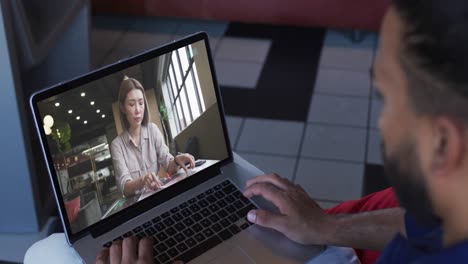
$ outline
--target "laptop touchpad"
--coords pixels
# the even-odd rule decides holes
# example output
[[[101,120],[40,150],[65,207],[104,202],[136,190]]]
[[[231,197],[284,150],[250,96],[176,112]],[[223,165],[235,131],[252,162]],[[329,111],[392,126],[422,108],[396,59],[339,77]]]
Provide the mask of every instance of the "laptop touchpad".
[[[223,254],[209,262],[211,264],[228,264],[249,263],[255,263],[242,249],[235,245],[232,249],[228,250]]]

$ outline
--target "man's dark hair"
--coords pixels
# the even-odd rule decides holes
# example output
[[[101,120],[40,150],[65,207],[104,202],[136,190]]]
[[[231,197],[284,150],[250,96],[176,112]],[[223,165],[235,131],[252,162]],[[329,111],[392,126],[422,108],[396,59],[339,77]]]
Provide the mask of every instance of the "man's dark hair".
[[[420,114],[441,115],[448,115],[468,122],[468,0],[393,0],[393,6],[404,24],[400,57],[401,64],[407,76],[409,96],[415,111]]]

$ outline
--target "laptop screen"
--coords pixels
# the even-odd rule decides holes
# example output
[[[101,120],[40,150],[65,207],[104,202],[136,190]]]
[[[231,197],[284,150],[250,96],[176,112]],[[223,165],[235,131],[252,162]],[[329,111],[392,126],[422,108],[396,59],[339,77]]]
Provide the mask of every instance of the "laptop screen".
[[[229,157],[221,113],[206,44],[201,40],[106,75],[102,77],[53,95],[38,102],[37,107],[47,146],[46,151],[52,161],[56,179],[61,193],[68,223],[72,233],[76,233],[133,205],[165,189],[173,187],[185,179],[199,175],[201,171]]]

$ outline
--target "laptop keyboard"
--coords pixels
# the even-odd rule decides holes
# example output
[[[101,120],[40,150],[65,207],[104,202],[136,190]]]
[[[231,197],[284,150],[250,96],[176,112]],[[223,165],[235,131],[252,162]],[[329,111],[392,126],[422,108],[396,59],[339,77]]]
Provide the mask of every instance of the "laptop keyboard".
[[[135,236],[139,239],[148,236],[153,237],[154,263],[171,263],[176,260],[180,260],[186,263],[195,258],[224,241],[229,239],[242,230],[248,228],[251,224],[246,218],[248,211],[256,208],[230,181],[226,180],[212,188],[182,203],[181,204],[124,234],[114,239],[113,241],[122,240],[127,237]],[[112,244],[112,240],[103,246],[109,248]]]

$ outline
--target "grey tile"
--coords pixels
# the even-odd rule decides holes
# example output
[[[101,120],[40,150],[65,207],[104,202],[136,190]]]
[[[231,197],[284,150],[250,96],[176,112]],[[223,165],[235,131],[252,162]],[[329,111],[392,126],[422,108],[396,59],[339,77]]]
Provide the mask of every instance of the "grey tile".
[[[243,38],[225,37],[221,39],[216,55],[216,58],[220,59],[235,60],[251,62],[254,62],[262,64],[265,62],[268,53],[271,46],[271,41],[266,40]]]
[[[368,72],[371,67],[374,55],[374,49],[368,48],[369,49],[361,48],[332,47],[325,46],[322,50],[322,53],[320,61],[320,67],[330,67],[338,69],[347,69],[357,71],[361,71]]]
[[[298,154],[300,141],[303,133],[304,123],[299,122],[262,119],[252,119],[248,118],[245,122],[237,147],[239,151],[258,153],[264,153],[279,154],[295,156]]]
[[[384,165],[383,164],[381,149],[381,138],[380,134],[378,130],[373,130],[373,129],[369,131],[368,143],[367,158],[367,163],[380,165]]]
[[[233,61],[221,60],[216,60],[215,64],[218,80],[221,86],[222,85],[245,88],[250,89],[255,89],[263,67],[263,65],[258,63],[253,63]]]
[[[382,100],[378,99],[374,99],[372,100],[371,101],[371,110],[370,123],[370,127],[376,129],[378,128],[378,123],[381,112],[382,112],[383,104]]]
[[[372,49],[375,47],[377,39],[377,34],[372,32],[360,32],[364,38],[359,41],[353,41],[352,38],[353,31],[347,30],[346,31],[328,30],[326,34],[324,42],[324,46],[331,47],[340,47],[353,48]]]
[[[261,170],[265,173],[268,174],[272,173],[276,173],[281,176],[290,180],[292,179],[296,162],[296,158],[275,156],[260,154],[252,154],[240,152],[238,154]]]
[[[244,118],[230,116],[226,116],[226,122],[231,144],[234,148],[241,128],[242,123],[244,119]]]
[[[114,51],[105,59],[106,64],[108,63],[112,63],[130,56],[133,56],[153,48],[160,46],[169,42],[171,37],[170,35],[160,34],[154,34],[143,32],[127,32],[123,37],[116,47]]]
[[[311,105],[309,109],[308,120],[310,122],[316,122],[333,124],[344,125],[351,125],[365,127],[367,126],[368,108],[369,100],[366,98],[342,97],[315,94],[312,99]]]
[[[336,126],[328,126],[313,124],[309,124],[307,127],[304,139],[301,156],[322,159],[327,159],[347,161],[363,162],[365,158],[366,129]]]
[[[343,201],[352,199],[356,199],[361,197],[363,181],[364,168],[364,164],[357,164],[338,162],[311,160],[313,159],[300,159],[296,174],[295,183],[300,184],[307,192],[310,196],[316,199],[321,199],[339,201]]]
[[[337,202],[333,202],[327,201],[316,200],[316,201],[322,209],[329,209],[338,205],[339,204],[341,203]]]
[[[321,68],[318,73],[317,78],[316,84],[314,89],[315,93],[321,93],[343,95],[347,95],[368,97],[371,85],[370,77],[368,72],[362,71],[353,71],[337,69],[333,69]]]

